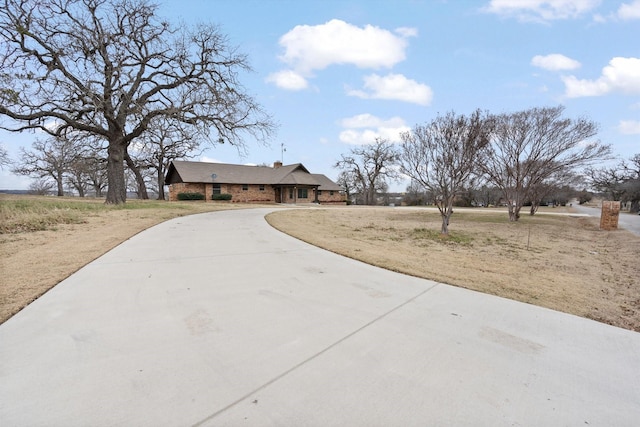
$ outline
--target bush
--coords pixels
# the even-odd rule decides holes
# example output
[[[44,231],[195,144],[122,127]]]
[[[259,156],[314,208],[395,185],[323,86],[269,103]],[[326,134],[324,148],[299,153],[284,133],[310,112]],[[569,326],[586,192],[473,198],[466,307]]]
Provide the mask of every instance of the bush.
[[[222,193],[220,194],[213,194],[211,199],[214,200],[218,200],[227,201],[232,199],[232,194]]]
[[[202,193],[194,192],[182,192],[177,195],[178,200],[204,200],[205,198],[203,194]]]

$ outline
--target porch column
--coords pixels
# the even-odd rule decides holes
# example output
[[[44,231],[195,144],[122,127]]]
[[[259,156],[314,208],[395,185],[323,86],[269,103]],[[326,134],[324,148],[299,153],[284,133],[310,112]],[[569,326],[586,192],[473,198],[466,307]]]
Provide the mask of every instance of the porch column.
[[[205,192],[204,190],[205,196],[205,202],[212,201],[213,188],[213,184],[205,183]]]

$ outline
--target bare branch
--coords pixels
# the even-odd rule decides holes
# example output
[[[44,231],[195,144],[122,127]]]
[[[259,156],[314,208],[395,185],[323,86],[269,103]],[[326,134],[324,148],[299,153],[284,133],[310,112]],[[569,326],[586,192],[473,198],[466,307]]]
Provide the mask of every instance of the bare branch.
[[[493,131],[491,144],[486,147],[483,160],[480,164],[489,181],[501,189],[505,200],[508,204],[510,221],[518,221],[521,207],[530,194],[532,188],[568,168],[575,168],[587,166],[598,160],[605,158],[610,155],[610,146],[602,144],[598,141],[588,141],[597,134],[597,124],[585,118],[574,119],[562,118],[564,108],[560,106],[549,108],[534,108],[518,112],[501,114],[493,117]]]
[[[350,154],[341,156],[341,160],[337,161],[334,167],[340,169],[345,173],[342,178],[351,180],[351,185],[345,184],[356,192],[364,195],[364,204],[368,205],[372,205],[376,203],[375,196],[377,192],[387,188],[386,179],[396,180],[399,176],[398,171],[393,167],[397,164],[398,158],[398,154],[393,144],[384,139],[376,138],[374,143],[351,149]]]
[[[239,54],[216,26],[203,26],[176,30],[157,16],[157,6],[145,0],[4,0],[0,12],[0,66],[0,114],[13,120],[2,125],[3,129],[14,131],[39,129],[58,137],[72,130],[103,137],[108,143],[109,187],[106,201],[114,203],[125,202],[124,165],[128,145],[143,135],[156,120],[169,120],[190,128],[198,138],[217,142],[222,140],[244,150],[246,136],[260,143],[267,143],[277,128],[271,118],[240,84],[240,73],[251,71],[245,55]]]
[[[468,117],[461,115],[457,116],[453,112],[440,116],[423,126],[416,125],[412,131],[401,134],[403,140],[401,158],[402,172],[429,191],[435,199],[442,218],[442,233],[447,234],[454,201],[474,177],[480,150],[489,143],[490,129],[488,119],[478,110]]]

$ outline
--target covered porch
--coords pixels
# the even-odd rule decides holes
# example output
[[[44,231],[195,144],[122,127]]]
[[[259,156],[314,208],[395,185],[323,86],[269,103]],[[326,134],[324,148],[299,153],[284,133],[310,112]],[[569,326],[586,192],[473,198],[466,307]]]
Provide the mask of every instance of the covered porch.
[[[318,196],[318,189],[319,185],[274,185],[275,199],[276,203],[294,204],[301,203],[319,203]]]

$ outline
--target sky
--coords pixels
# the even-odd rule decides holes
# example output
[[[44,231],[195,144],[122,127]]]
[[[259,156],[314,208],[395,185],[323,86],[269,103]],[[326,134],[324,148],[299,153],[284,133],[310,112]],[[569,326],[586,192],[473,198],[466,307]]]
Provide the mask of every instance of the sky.
[[[243,0],[160,0],[159,14],[177,25],[216,24],[238,51],[246,54],[254,72],[240,76],[246,90],[276,121],[279,130],[267,146],[247,138],[245,154],[228,145],[209,146],[196,160],[241,164],[302,163],[311,173],[322,173],[335,180],[340,171],[333,167],[343,154],[380,136],[398,144],[401,133],[445,113],[469,114],[478,108],[493,113],[508,113],[535,107],[564,106],[566,118],[587,117],[600,125],[597,139],[612,146],[614,155],[627,159],[640,151],[640,0]],[[29,146],[38,135],[0,133],[0,141],[14,160],[21,145]],[[7,169],[0,171],[0,188],[28,189],[29,178],[13,176]],[[391,191],[404,191],[408,182],[391,183]]]

